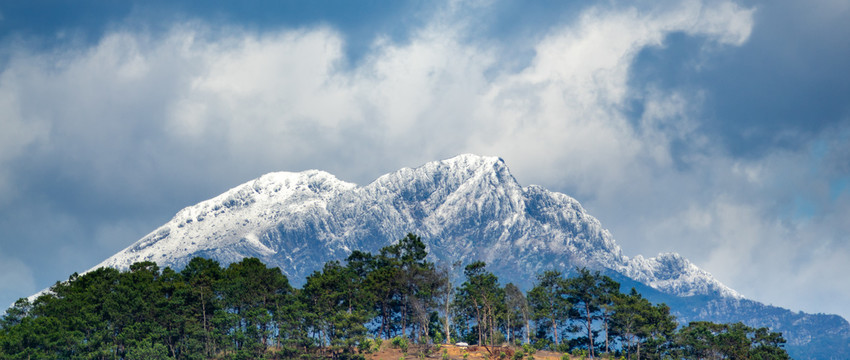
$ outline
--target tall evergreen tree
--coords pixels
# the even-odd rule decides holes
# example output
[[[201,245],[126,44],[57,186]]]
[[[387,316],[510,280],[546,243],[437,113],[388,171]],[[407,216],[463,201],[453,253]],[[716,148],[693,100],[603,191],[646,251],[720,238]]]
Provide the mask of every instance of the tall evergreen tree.
[[[505,286],[505,295],[507,311],[506,310],[508,342],[511,342],[510,334],[512,333],[515,326],[515,321],[519,323],[519,327],[524,329],[523,343],[528,343],[530,336],[530,310],[528,302],[525,296],[519,288],[511,282]]]
[[[610,353],[611,349],[610,343],[612,322],[611,318],[615,310],[615,301],[618,295],[620,295],[620,284],[607,276],[603,276],[601,283],[599,285],[601,289],[601,296],[599,300],[599,306],[601,314],[602,326],[604,333],[604,353]]]
[[[560,344],[559,328],[563,327],[568,317],[568,312],[571,307],[568,297],[567,288],[564,287],[565,280],[559,271],[551,270],[547,270],[537,276],[537,283],[528,294],[528,301],[530,306],[533,319],[539,323],[548,323],[556,349]]]
[[[498,306],[504,303],[504,290],[498,286],[498,278],[487,270],[485,262],[477,261],[466,266],[464,272],[466,280],[457,290],[455,301],[460,311],[466,313],[467,317],[475,319],[475,326],[477,327],[478,341],[479,345],[493,344],[497,330],[497,316],[500,310]]]
[[[615,306],[615,310],[612,316],[612,324],[622,343],[628,359],[631,359],[632,354],[636,351],[639,358],[640,354],[640,343],[644,336],[644,329],[645,325],[650,319],[650,309],[652,305],[649,301],[644,299],[633,287],[629,294],[615,297],[614,302]]]
[[[451,264],[441,264],[437,269],[437,274],[438,279],[436,292],[435,293],[439,307],[443,314],[443,335],[445,344],[451,344],[452,340],[452,333],[450,323],[455,289],[453,279],[454,269],[461,264],[459,261]]]
[[[216,286],[222,278],[222,270],[218,262],[200,257],[192,258],[180,273],[187,286],[186,293],[188,308],[187,320],[191,318],[193,323],[200,325],[200,333],[203,346],[200,352],[205,358],[213,358],[215,346],[213,339],[212,318],[221,305],[219,299],[216,295]]]

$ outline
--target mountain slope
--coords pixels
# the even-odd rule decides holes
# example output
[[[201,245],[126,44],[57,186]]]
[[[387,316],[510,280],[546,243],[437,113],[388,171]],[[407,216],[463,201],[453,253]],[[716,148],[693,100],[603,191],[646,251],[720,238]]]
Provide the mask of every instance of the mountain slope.
[[[169,222],[99,265],[124,268],[137,261],[152,260],[163,266],[181,267],[194,256],[213,258],[225,264],[252,256],[279,268],[296,284],[327,261],[345,258],[352,250],[374,251],[413,231],[426,241],[431,258],[448,262],[483,260],[504,282],[513,282],[528,290],[536,274],[552,267],[567,272],[579,266],[602,270],[651,293],[654,300],[677,305],[672,309],[686,320],[706,319],[707,321],[726,317],[748,321],[751,326],[771,325],[775,330],[801,335],[789,339],[796,349],[804,349],[818,338],[810,330],[826,324],[845,344],[850,337],[850,325],[812,314],[809,323],[787,314],[789,310],[770,308],[744,298],[677,254],[662,254],[653,258],[625,256],[610,234],[574,198],[536,186],[521,187],[500,158],[463,155],[416,168],[406,168],[380,177],[364,187],[339,180],[330,174],[314,170],[299,173],[272,173],[238,186],[221,195],[182,210]],[[771,309],[779,309],[785,316],[772,316]]]

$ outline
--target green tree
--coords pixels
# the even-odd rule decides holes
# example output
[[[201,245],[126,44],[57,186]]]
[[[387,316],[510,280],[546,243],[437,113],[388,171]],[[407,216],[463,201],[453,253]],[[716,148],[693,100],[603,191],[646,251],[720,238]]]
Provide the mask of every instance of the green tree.
[[[366,329],[364,324],[367,320],[365,307],[358,300],[358,290],[351,285],[355,275],[351,268],[342,266],[336,260],[325,264],[321,273],[317,271],[308,277],[302,293],[303,299],[311,316],[314,332],[318,334],[320,345],[328,345],[333,353],[350,353],[356,345],[365,339]]]
[[[364,283],[370,294],[369,298],[374,300],[375,309],[380,325],[376,332],[388,340],[397,330],[406,338],[408,328],[416,327],[418,336],[426,335],[430,316],[430,309],[435,306],[435,298],[439,282],[434,265],[426,260],[426,247],[421,238],[413,234],[409,234],[394,244],[381,248],[377,256],[370,258],[359,255],[357,256],[370,262],[357,266],[370,269]]]
[[[559,271],[552,270],[548,270],[537,276],[537,283],[528,294],[528,300],[531,310],[532,318],[539,323],[548,323],[556,348],[560,345],[560,337],[558,331],[565,323],[568,317],[568,312],[571,307],[568,297],[568,291],[564,286],[565,280]]]
[[[601,312],[600,316],[602,321],[602,329],[604,332],[604,342],[605,340],[604,351],[607,355],[611,350],[610,346],[612,321],[611,319],[616,308],[615,303],[616,298],[621,295],[620,290],[620,284],[607,276],[603,276],[600,284],[599,285],[601,289],[601,296],[598,304]]]
[[[578,270],[578,276],[565,280],[563,287],[567,290],[569,302],[571,303],[572,307],[569,313],[571,320],[583,323],[586,332],[587,344],[587,351],[592,359],[595,355],[595,350],[593,328],[594,321],[601,319],[602,316],[600,307],[605,296],[603,285],[603,278],[598,271],[592,272],[584,267]]]
[[[464,272],[466,280],[457,290],[455,301],[460,312],[465,313],[467,317],[475,320],[478,336],[478,345],[492,344],[496,337],[497,327],[497,318],[500,314],[500,305],[504,304],[504,290],[498,286],[498,278],[487,270],[485,262],[477,261],[466,266]]]
[[[202,347],[199,351],[195,350],[206,358],[212,358],[216,347],[213,336],[212,319],[215,313],[221,309],[221,303],[219,298],[216,294],[216,285],[220,282],[223,275],[220,264],[216,261],[195,256],[180,273],[186,286],[183,290],[183,294],[186,298],[187,307],[185,317],[185,321],[199,325]]]
[[[786,341],[780,333],[772,332],[767,328],[763,327],[756,329],[751,329],[752,343],[750,350],[750,358],[756,360],[790,360],[790,357],[783,347]]]
[[[641,333],[644,338],[644,346],[647,359],[660,359],[670,352],[675,331],[678,325],[674,316],[670,314],[670,309],[667,305],[662,303],[653,306],[647,309],[648,311],[647,320],[641,329]]]
[[[725,324],[720,324],[704,321],[690,322],[686,327],[681,328],[676,334],[677,355],[682,358],[689,359],[735,359],[782,360],[791,359],[782,347],[785,341],[780,334],[771,332],[766,328],[754,329],[741,323]]]
[[[528,302],[526,298],[520,289],[512,283],[508,283],[505,287],[505,298],[507,310],[506,313],[507,325],[508,343],[511,343],[511,337],[510,335],[515,327],[520,327],[524,329],[524,334],[523,343],[528,343],[530,336],[530,310]]]
[[[443,264],[438,267],[436,274],[438,278],[437,284],[437,288],[435,292],[439,306],[443,314],[443,331],[442,335],[446,344],[451,344],[452,340],[450,322],[455,288],[453,280],[454,269],[460,265],[459,261],[449,264]]]
[[[640,356],[640,343],[644,335],[644,327],[650,319],[650,309],[653,305],[638,293],[634,287],[628,295],[621,295],[614,298],[614,302],[615,310],[612,316],[612,324],[622,343],[628,359],[631,359],[632,352],[636,351],[639,358]]]
[[[282,274],[278,268],[268,268],[256,258],[247,258],[237,263],[230,264],[224,272],[219,285],[223,296],[222,300],[227,313],[234,315],[223,317],[230,320],[223,323],[229,325],[228,338],[233,348],[240,354],[248,356],[260,356],[269,348],[273,327],[272,314],[278,304],[277,299],[292,292],[287,278]]]

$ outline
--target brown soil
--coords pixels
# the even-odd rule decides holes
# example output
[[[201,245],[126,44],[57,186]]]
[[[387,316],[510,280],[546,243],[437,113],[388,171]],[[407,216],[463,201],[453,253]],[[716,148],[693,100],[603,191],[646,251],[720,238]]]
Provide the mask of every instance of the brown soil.
[[[444,351],[448,354],[449,359],[456,360],[464,360],[464,353],[468,354],[466,360],[484,360],[499,359],[500,354],[504,351],[506,360],[511,358],[514,354],[515,348],[501,347],[490,347],[488,353],[488,348],[481,346],[471,346],[463,348],[452,345],[442,345],[433,347],[431,353],[425,356],[426,359],[442,359],[442,355]],[[400,349],[396,349],[383,346],[381,350],[373,354],[366,355],[366,358],[372,360],[398,360],[402,358],[409,360],[414,360],[419,359],[421,353],[426,352],[426,348],[423,348],[411,346],[408,350],[407,354],[402,353]],[[560,360],[563,354],[549,351],[539,351],[534,354],[534,359],[543,360]]]

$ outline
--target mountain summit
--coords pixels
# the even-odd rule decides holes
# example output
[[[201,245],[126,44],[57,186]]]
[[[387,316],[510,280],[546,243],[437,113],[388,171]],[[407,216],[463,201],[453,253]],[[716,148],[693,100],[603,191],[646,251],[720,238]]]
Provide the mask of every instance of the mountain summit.
[[[433,258],[449,261],[483,260],[504,277],[519,284],[530,284],[537,273],[553,268],[569,271],[576,266],[611,270],[663,292],[676,296],[709,295],[737,298],[741,296],[677,254],[664,254],[648,259],[638,256],[632,259],[623,255],[610,233],[573,198],[535,186],[521,187],[501,158],[466,154],[442,161],[428,163],[415,169],[406,168],[380,177],[369,185],[361,187],[340,180],[325,172],[313,170],[297,173],[271,173],[236,187],[214,198],[182,210],[170,221],[131,246],[98,265],[125,269],[135,262],[149,260],[164,266],[183,267],[194,256],[213,258],[225,264],[256,256],[272,266],[277,266],[296,283],[329,260],[345,258],[354,249],[374,251],[413,231],[426,241]]]
[[[553,268],[568,273],[578,266],[603,271],[627,286],[635,286],[651,300],[668,303],[681,320],[742,321],[752,326],[769,326],[776,331],[783,331],[789,340],[789,352],[797,358],[824,358],[809,351],[809,347],[828,348],[832,354],[849,354],[850,325],[839,316],[799,314],[748,300],[678,254],[669,253],[650,258],[625,256],[608,231],[573,198],[538,186],[520,186],[502,159],[467,154],[413,168],[406,168],[382,176],[365,186],[344,182],[325,172],[313,170],[296,173],[285,172],[271,173],[238,186],[216,197],[181,210],[172,220],[97,266],[125,269],[135,262],[148,260],[179,269],[195,256],[214,259],[223,264],[235,263],[245,257],[257,257],[270,266],[279,267],[295,285],[302,283],[306,276],[328,261],[344,259],[353,250],[376,251],[411,232],[422,237],[433,260],[446,262],[484,260],[490,269],[505,282],[513,282],[526,289],[532,286],[536,274]]]

